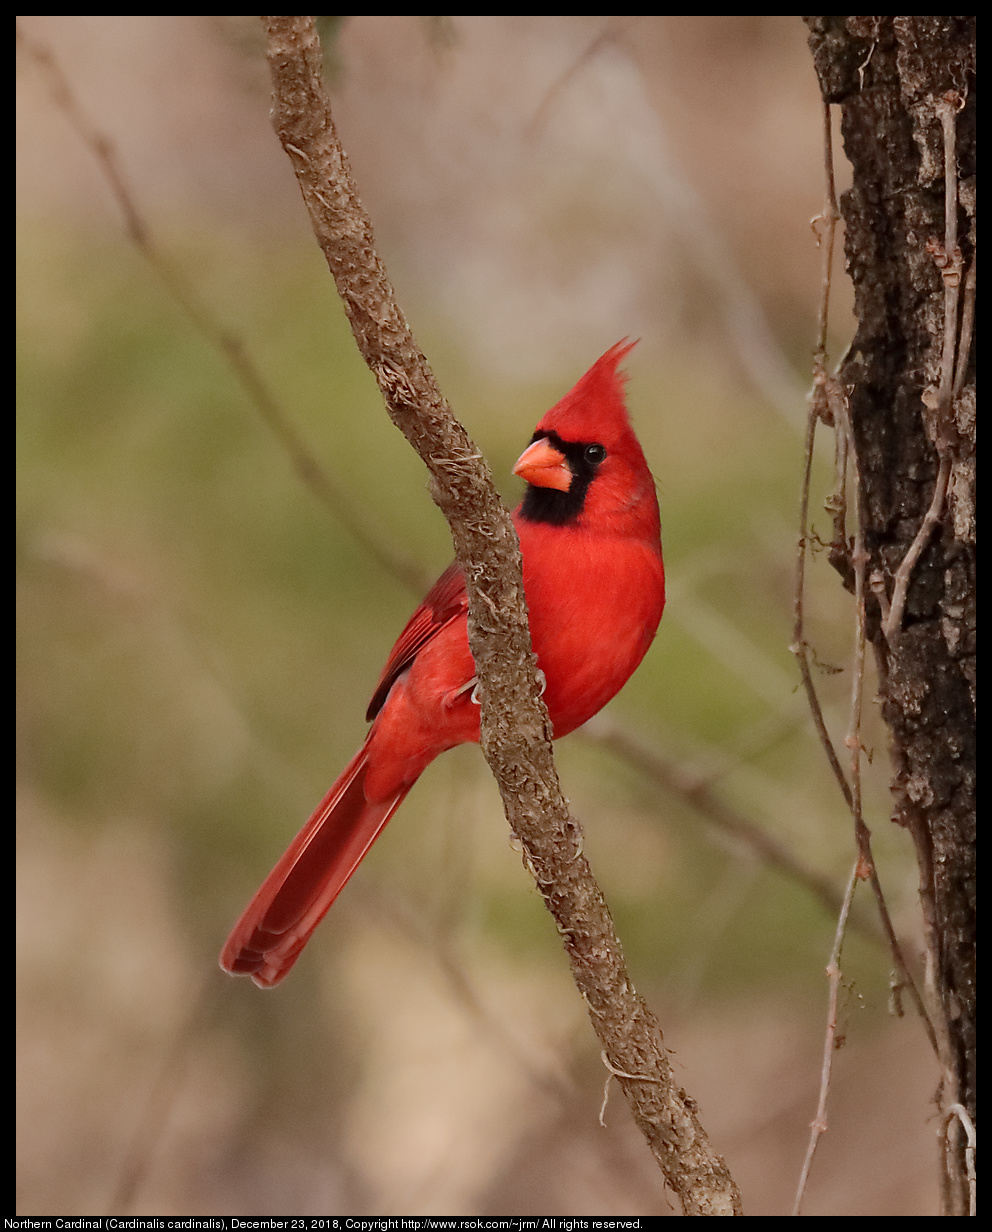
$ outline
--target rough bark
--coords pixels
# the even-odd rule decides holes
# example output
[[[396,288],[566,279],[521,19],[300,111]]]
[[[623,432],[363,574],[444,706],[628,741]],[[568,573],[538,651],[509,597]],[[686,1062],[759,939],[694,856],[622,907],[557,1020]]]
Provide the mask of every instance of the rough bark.
[[[842,198],[847,264],[855,291],[856,336],[839,369],[839,383],[847,394],[857,457],[860,511],[872,595],[868,604],[868,631],[879,663],[881,698],[893,750],[893,820],[911,830],[918,856],[931,988],[945,1074],[941,1096],[946,1214],[969,1213],[967,1129],[976,1116],[975,953],[976,874],[975,869],[975,375],[968,320],[973,293],[975,238],[975,17],[962,16],[809,16],[810,44],[824,99],[840,106],[844,147],[853,169],[853,188]],[[932,526],[909,572],[904,606],[899,610],[899,571],[928,517]]]

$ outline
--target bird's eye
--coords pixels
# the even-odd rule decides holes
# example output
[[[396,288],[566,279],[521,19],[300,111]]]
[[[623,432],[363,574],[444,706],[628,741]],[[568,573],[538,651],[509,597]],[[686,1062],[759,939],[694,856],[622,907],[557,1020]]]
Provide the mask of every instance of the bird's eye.
[[[607,454],[605,447],[598,443],[588,445],[584,451],[584,458],[586,462],[597,467],[604,460]]]

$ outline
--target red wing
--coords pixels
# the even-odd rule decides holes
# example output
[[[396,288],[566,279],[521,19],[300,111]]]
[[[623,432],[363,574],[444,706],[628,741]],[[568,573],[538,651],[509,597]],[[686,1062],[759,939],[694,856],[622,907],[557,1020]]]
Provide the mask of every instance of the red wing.
[[[424,646],[434,638],[442,629],[467,611],[467,598],[463,574],[457,563],[453,563],[442,573],[400,634],[389,656],[367,710],[366,719],[371,722],[379,712],[394,682]]]

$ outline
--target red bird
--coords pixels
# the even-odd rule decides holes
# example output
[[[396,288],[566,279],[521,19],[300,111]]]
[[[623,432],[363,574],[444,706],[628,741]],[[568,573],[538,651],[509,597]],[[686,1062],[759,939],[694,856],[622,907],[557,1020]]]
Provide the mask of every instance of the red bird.
[[[533,649],[546,682],[544,695],[556,739],[578,728],[615,696],[640,663],[656,633],[664,605],[664,578],[655,483],[627,417],[618,365],[634,344],[623,342],[611,348],[543,418],[513,470],[529,484],[513,519],[520,540]],[[442,574],[398,638],[367,710],[371,727],[365,741],[251,901],[224,946],[219,963],[230,974],[249,974],[259,987],[272,987],[285,977],[319,923],[385,825],[429,763],[448,748],[479,740],[479,707],[473,697],[475,669],[467,638],[467,595],[461,570],[455,563]]]

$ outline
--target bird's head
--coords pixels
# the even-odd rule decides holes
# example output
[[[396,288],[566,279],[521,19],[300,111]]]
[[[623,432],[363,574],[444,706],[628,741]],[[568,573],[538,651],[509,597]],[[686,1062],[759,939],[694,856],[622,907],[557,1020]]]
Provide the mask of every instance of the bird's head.
[[[607,351],[560,401],[546,413],[535,430],[532,441],[512,469],[529,484],[518,514],[528,521],[587,528],[608,533],[658,535],[658,512],[654,483],[641,448],[631,426],[624,399],[624,377],[617,366],[636,344],[624,340]]]

